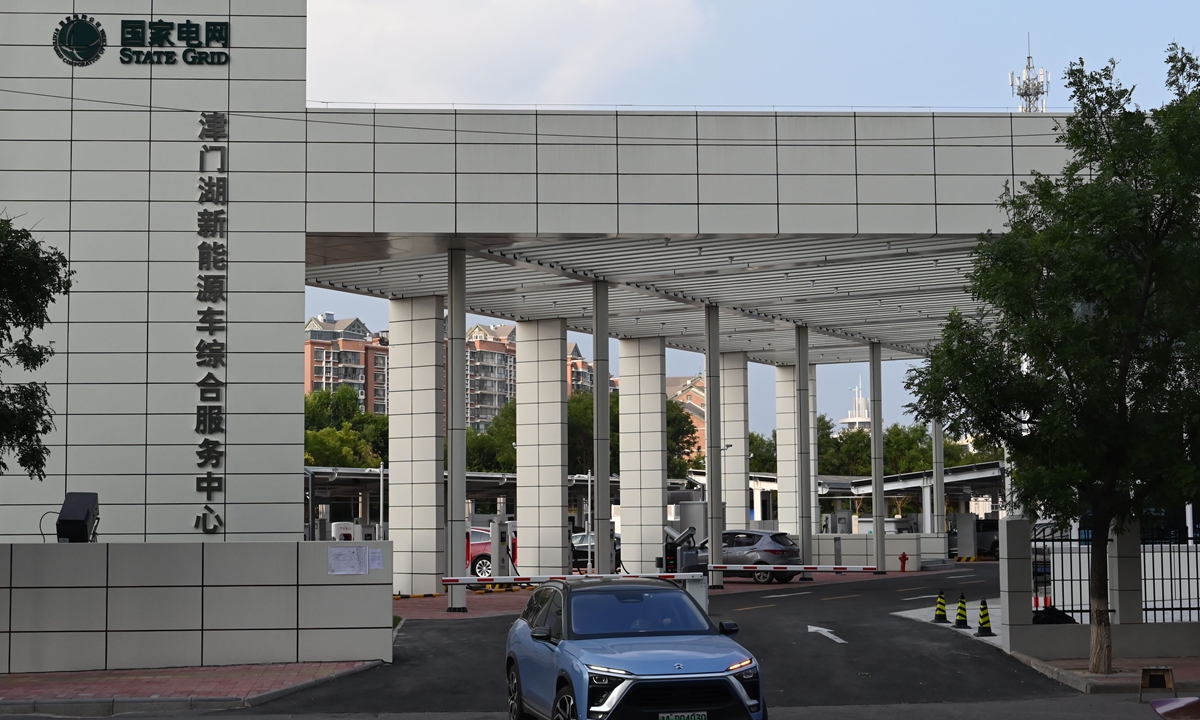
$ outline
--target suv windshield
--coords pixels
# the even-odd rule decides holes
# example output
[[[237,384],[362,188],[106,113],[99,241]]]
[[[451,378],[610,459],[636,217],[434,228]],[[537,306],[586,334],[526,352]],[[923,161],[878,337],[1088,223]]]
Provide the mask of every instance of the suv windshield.
[[[681,590],[640,587],[642,588],[599,588],[572,592],[570,618],[572,634],[579,639],[605,637],[698,634],[716,634],[716,630],[691,599]]]

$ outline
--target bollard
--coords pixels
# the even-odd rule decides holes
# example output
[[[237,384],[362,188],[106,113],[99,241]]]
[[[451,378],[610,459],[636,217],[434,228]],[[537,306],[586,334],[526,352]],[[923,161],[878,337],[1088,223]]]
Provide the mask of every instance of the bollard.
[[[938,598],[937,598],[935,610],[935,616],[932,622],[934,623],[949,624],[947,617],[945,599],[943,590],[939,590]]]
[[[977,637],[992,637],[996,634],[992,632],[986,600],[981,600],[979,615],[978,630],[974,635]]]
[[[956,614],[956,619],[954,625],[955,628],[962,629],[970,629],[968,622],[966,604],[965,594],[960,593]]]
[[[899,557],[900,565],[900,572],[906,572],[906,565],[908,558],[906,552],[902,552]]]

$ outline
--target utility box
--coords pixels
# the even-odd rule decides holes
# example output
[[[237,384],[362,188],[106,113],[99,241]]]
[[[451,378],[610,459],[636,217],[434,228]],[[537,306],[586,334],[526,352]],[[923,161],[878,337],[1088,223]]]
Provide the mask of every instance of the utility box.
[[[829,532],[833,534],[853,534],[853,510],[836,510],[830,516],[830,523]]]

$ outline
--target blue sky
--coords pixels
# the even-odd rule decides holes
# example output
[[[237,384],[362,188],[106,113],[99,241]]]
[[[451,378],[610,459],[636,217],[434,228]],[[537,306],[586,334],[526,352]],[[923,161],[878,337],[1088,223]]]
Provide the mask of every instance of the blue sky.
[[[1082,57],[1091,68],[1117,58],[1119,77],[1137,88],[1134,100],[1147,107],[1162,104],[1165,48],[1172,40],[1200,51],[1200,2],[1189,0],[1131,3],[1093,0],[1073,2],[855,2],[640,0],[309,0],[308,96],[310,104],[481,105],[615,105],[843,109],[930,109],[998,112],[1015,108],[1006,77],[1024,66],[1029,32],[1035,63],[1051,71],[1050,109],[1069,109],[1069,98],[1060,81],[1068,62]],[[866,365],[821,366],[818,378],[818,410],[836,419],[846,415],[858,377],[869,380]],[[309,288],[305,299],[308,316],[324,311],[360,316],[374,330],[386,324],[386,301]],[[762,433],[774,427],[773,368],[755,365],[751,373],[751,429]],[[909,401],[901,386],[907,362],[884,363],[884,421],[906,421],[902,406]],[[672,350],[667,361],[670,374],[692,374],[702,366],[702,356]],[[572,336],[590,357],[590,336]]]

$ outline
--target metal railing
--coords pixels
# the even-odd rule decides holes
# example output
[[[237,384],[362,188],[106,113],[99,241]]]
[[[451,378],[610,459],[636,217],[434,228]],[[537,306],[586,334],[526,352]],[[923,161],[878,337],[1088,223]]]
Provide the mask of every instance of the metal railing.
[[[1143,593],[1143,622],[1200,622],[1200,545],[1195,537],[1191,538],[1182,533],[1157,531],[1143,531],[1141,542],[1142,583]]]
[[[1200,622],[1200,537],[1190,538],[1183,534],[1158,531],[1142,531],[1140,548],[1143,623]],[[1087,624],[1091,618],[1089,595],[1092,539],[1087,531],[1080,533],[1081,537],[1036,529],[1031,542],[1033,593],[1033,610],[1039,612],[1052,608],[1068,615],[1078,623]],[[1109,553],[1111,559],[1114,548],[1110,541]],[[1110,587],[1114,578],[1110,570]]]

